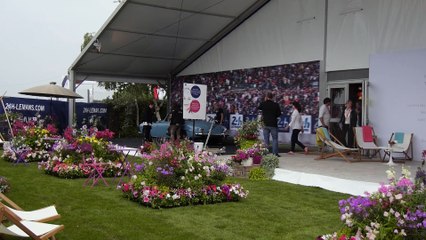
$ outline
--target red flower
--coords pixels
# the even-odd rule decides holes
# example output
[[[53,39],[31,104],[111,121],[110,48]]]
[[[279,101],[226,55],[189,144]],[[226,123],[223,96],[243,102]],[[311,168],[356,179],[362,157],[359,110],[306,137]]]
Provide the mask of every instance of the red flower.
[[[129,190],[129,184],[125,183],[123,185],[122,183],[122,188],[123,192],[128,192]]]

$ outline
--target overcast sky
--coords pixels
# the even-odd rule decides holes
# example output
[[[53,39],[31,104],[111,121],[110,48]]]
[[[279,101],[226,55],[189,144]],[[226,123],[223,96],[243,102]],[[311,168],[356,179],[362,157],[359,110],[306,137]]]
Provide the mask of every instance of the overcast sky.
[[[97,32],[119,4],[113,0],[0,0],[0,95],[7,91],[6,96],[21,97],[28,97],[17,93],[31,87],[46,84],[53,81],[60,85],[63,78],[67,73],[68,68],[80,53],[80,47],[83,41],[83,35],[87,32]],[[94,99],[102,99],[109,94],[104,90],[96,87],[97,83],[87,82],[80,86],[76,91],[87,99],[87,89],[95,88]]]

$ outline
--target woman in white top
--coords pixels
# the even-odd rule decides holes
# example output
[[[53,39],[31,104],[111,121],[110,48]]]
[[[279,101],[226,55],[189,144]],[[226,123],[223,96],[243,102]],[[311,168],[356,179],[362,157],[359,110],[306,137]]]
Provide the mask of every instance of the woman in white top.
[[[302,131],[303,133],[303,125],[302,118],[300,114],[301,110],[301,105],[297,102],[293,102],[293,112],[291,116],[291,120],[289,124],[289,126],[292,130],[291,143],[291,150],[288,154],[294,154],[296,144],[299,145],[304,151],[306,155],[308,152],[308,148],[302,143],[298,140],[299,133]]]

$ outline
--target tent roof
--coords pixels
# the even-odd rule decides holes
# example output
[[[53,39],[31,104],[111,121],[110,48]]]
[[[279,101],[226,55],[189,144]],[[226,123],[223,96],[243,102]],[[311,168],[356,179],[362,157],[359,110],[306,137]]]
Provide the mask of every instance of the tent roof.
[[[77,80],[143,82],[164,81],[177,74],[194,61],[270,0],[135,0],[128,0],[122,2],[69,68],[75,72]]]

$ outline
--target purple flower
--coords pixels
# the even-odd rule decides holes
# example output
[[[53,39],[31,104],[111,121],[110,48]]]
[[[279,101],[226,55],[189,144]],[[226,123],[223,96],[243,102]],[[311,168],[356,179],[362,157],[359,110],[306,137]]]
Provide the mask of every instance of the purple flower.
[[[136,173],[137,172],[141,172],[144,168],[145,167],[144,163],[139,164],[135,163],[134,165]]]
[[[80,146],[80,148],[81,152],[85,153],[89,153],[93,151],[93,148],[91,144],[87,143],[82,143]]]

